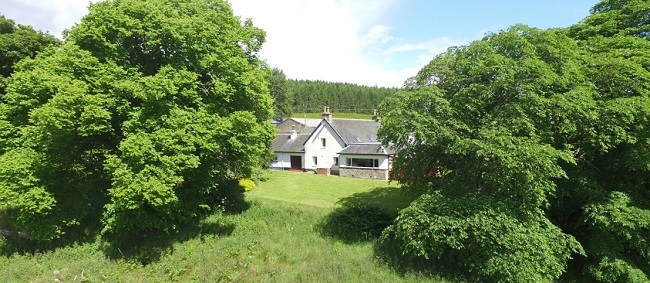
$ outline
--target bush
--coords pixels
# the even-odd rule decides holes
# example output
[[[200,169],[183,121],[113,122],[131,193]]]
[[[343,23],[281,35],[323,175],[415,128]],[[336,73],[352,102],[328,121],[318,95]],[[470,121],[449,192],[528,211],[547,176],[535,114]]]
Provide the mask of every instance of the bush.
[[[254,170],[251,178],[254,182],[259,183],[269,180],[270,176],[270,174],[269,169],[262,168],[258,168]]]
[[[321,226],[324,235],[339,239],[345,242],[357,242],[370,240],[378,238],[384,229],[390,225],[395,217],[378,207],[361,204],[353,204],[355,205],[341,207],[336,209],[326,217]]]
[[[584,253],[578,243],[572,236],[563,233],[542,216],[522,217],[515,204],[481,195],[449,198],[437,193],[423,196],[401,211],[394,224],[386,229],[381,237],[378,249],[388,261],[417,268],[428,268],[432,271],[455,277],[462,276],[489,281],[536,282],[556,279],[566,270],[566,263],[572,252]]]
[[[253,190],[256,186],[255,182],[250,179],[240,179],[239,182],[239,184],[243,189],[246,192]]]

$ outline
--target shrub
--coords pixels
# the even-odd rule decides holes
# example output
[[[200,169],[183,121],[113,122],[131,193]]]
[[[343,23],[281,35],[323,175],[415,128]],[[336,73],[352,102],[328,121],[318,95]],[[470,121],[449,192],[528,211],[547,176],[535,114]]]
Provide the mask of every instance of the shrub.
[[[239,184],[243,189],[246,192],[250,191],[254,189],[256,185],[254,181],[250,179],[240,179],[239,182]]]
[[[257,183],[265,182],[265,181],[269,180],[270,176],[270,174],[269,169],[262,168],[258,168],[253,171],[253,173],[251,179]]]
[[[401,211],[394,224],[386,229],[380,239],[379,248],[389,260],[391,256],[411,261],[413,267],[433,268],[435,272],[440,272],[455,276],[460,275],[475,279],[490,281],[536,282],[556,279],[563,273],[572,252],[584,253],[578,243],[572,236],[562,233],[560,229],[541,216],[524,217],[518,212],[516,204],[482,195],[450,198],[438,193],[423,196]]]

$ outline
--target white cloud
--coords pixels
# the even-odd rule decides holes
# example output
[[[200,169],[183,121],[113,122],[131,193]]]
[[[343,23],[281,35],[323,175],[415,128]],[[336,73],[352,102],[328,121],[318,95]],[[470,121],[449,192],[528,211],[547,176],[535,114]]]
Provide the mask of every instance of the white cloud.
[[[373,42],[388,42],[392,38],[389,34],[390,28],[376,23],[388,10],[395,0],[372,1],[370,0],[356,1],[326,0],[313,1],[307,0],[280,0],[276,1],[234,0],[232,3],[235,14],[247,18],[252,18],[255,25],[267,31],[267,40],[260,54],[271,66],[283,69],[289,78],[346,82],[368,85],[389,86],[401,86],[406,78],[416,74],[411,69],[395,71],[388,70],[375,63],[366,53],[366,47]]]
[[[427,41],[416,43],[409,43],[396,45],[392,46],[387,50],[386,49],[385,54],[389,54],[399,52],[403,52],[423,50],[427,51],[433,54],[437,54],[445,51],[450,46],[458,45],[464,43],[464,42],[447,37],[439,37]]]
[[[372,26],[365,36],[363,38],[363,46],[370,46],[374,44],[384,44],[394,40],[395,38],[390,34],[391,28],[380,24]]]
[[[416,74],[418,70],[436,54],[445,51],[448,46],[462,44],[468,42],[445,37],[437,38],[418,43],[406,43],[397,36],[392,34],[393,29],[382,21],[396,4],[397,0],[279,0],[270,1],[249,0],[230,0],[235,14],[243,18],[252,18],[255,25],[267,31],[267,40],[260,54],[271,66],[283,69],[289,78],[345,82],[367,85],[390,86],[401,86],[406,79]],[[63,30],[70,28],[86,14],[90,0],[0,0],[0,11],[7,17],[14,20],[18,23],[30,25],[39,30],[47,31],[60,38]],[[407,56],[399,56],[409,52],[414,53]]]

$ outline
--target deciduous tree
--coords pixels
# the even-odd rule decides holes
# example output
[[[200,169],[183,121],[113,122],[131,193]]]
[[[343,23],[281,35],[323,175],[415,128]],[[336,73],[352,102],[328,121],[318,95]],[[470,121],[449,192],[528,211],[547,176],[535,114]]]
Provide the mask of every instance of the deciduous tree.
[[[287,81],[286,76],[282,70],[277,68],[272,68],[269,80],[269,89],[270,93],[274,100],[273,108],[275,117],[291,117],[292,112],[291,110],[291,106],[293,103],[293,98],[290,94],[287,87]]]
[[[36,240],[50,240],[87,223],[98,223],[101,217],[103,234],[120,236],[143,231],[172,231],[181,223],[210,211],[221,203],[220,192],[239,189],[230,181],[249,176],[268,155],[274,132],[268,120],[271,114],[271,98],[268,91],[264,65],[256,55],[264,40],[264,32],[234,16],[229,4],[221,0],[117,0],[90,4],[90,13],[71,29],[63,46],[20,63],[15,74],[9,80],[6,102],[1,105],[5,120],[0,122],[5,152],[0,158],[0,208],[13,210],[17,228]]]
[[[452,48],[435,58],[408,82],[405,89],[382,104],[382,127],[379,132],[384,141],[402,149],[394,164],[394,170],[402,175],[401,182],[425,194],[401,214],[395,224],[386,231],[382,241],[401,247],[401,252],[415,258],[427,258],[452,270],[469,270],[473,276],[494,280],[519,281],[532,278],[551,280],[563,274],[570,258],[574,258],[571,272],[582,277],[605,281],[647,281],[647,273],[650,269],[650,247],[645,239],[650,238],[650,199],[648,193],[650,178],[649,124],[650,120],[650,70],[648,63],[649,43],[639,32],[584,33],[596,26],[601,13],[644,7],[637,1],[603,1],[594,8],[594,14],[570,30],[556,29],[543,31],[519,25],[464,46]],[[537,243],[534,249],[525,247],[528,240]],[[434,171],[440,171],[441,178],[429,178]],[[450,264],[448,258],[458,259]]]
[[[14,65],[19,61],[25,58],[34,58],[36,54],[51,46],[57,46],[61,43],[54,36],[35,30],[31,27],[17,24],[12,20],[0,15],[0,98],[4,92],[4,80],[12,74],[14,70]]]

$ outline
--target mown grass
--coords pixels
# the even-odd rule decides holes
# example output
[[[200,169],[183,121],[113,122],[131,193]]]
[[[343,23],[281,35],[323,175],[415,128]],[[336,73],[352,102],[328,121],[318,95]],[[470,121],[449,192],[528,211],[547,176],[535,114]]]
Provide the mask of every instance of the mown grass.
[[[336,112],[338,113],[333,113],[333,117],[335,118],[352,119],[362,119],[371,120],[372,118],[372,114],[350,113],[340,113]],[[294,113],[290,116],[297,118],[313,118],[318,119],[322,118],[322,114],[320,113]]]
[[[70,246],[51,251],[5,256],[0,256],[0,277],[3,282],[52,282],[56,279],[65,282],[411,282],[438,282],[442,280],[417,274],[400,274],[380,262],[374,254],[372,241],[349,243],[325,236],[322,230],[323,223],[332,212],[348,203],[368,201],[382,204],[386,210],[393,211],[408,202],[408,195],[403,194],[397,186],[389,186],[384,182],[312,175],[308,174],[273,171],[269,173],[269,180],[247,194],[250,205],[249,209],[237,215],[214,214],[197,225],[189,225],[171,240],[169,245],[158,245],[157,258],[146,265],[132,257],[127,248],[119,249],[120,256],[109,258],[100,241]],[[373,191],[380,192],[378,197],[369,197]],[[302,192],[295,191],[302,187]]]
[[[415,197],[401,190],[396,182],[347,178],[332,176],[317,175],[312,173],[300,173],[284,171],[272,170],[268,172],[268,180],[259,185],[255,190],[247,193],[247,197],[251,199],[261,198],[279,200],[292,203],[328,208],[338,205],[349,204],[356,202],[363,202],[370,205],[378,206],[395,213],[400,209],[406,207]]]

